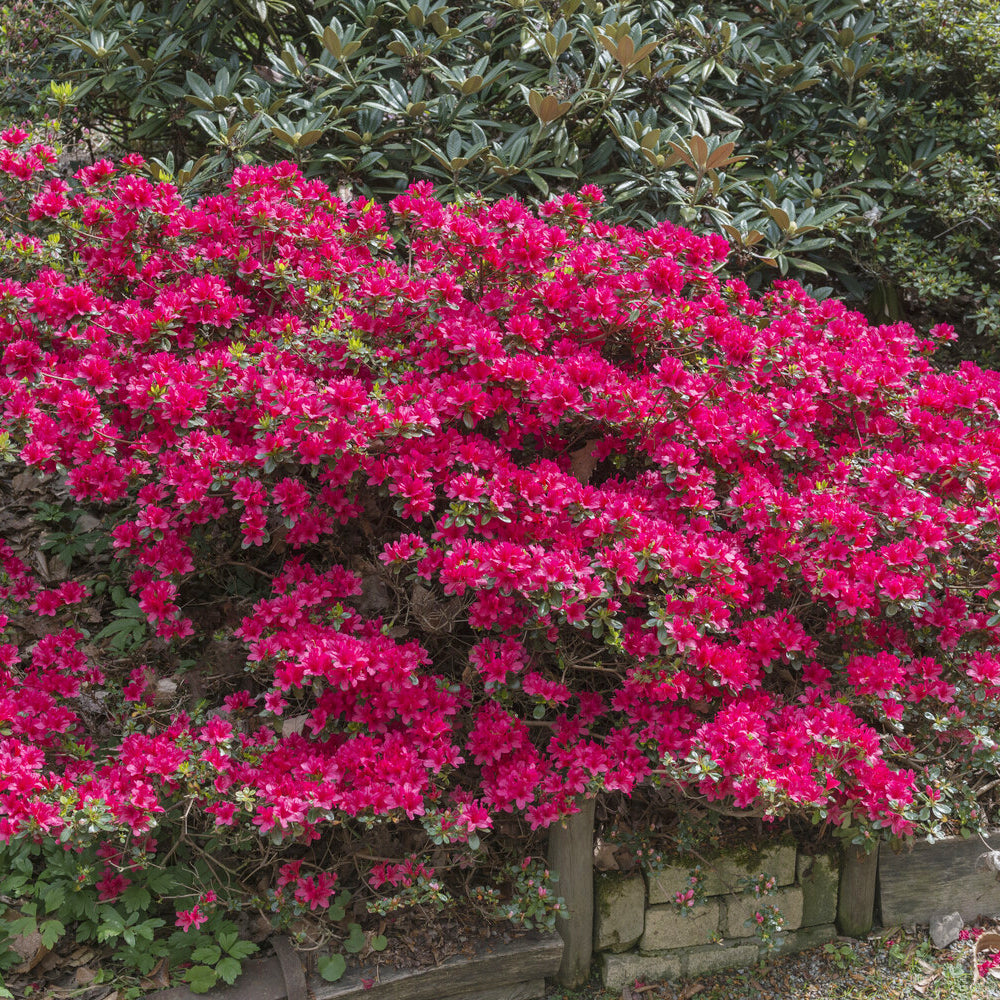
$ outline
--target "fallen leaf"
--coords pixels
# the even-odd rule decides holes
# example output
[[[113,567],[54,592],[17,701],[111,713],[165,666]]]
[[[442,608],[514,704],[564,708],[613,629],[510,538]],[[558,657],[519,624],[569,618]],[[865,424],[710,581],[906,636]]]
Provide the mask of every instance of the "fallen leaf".
[[[96,979],[97,973],[88,967],[84,966],[79,966],[75,972],[74,979],[76,987],[84,987],[88,986]]]
[[[676,1000],[688,1000],[704,990],[704,984],[697,980],[696,982],[689,984],[680,994]]]

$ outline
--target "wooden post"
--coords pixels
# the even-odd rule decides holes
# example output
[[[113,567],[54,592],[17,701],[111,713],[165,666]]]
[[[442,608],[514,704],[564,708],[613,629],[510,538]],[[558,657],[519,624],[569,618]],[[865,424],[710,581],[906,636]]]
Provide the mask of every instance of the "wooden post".
[[[558,873],[557,892],[567,902],[569,918],[558,920],[557,927],[564,942],[562,961],[557,978],[561,985],[571,988],[583,986],[589,980],[593,941],[593,861],[595,798],[578,801],[580,811],[549,828],[548,861],[550,869]]]
[[[845,936],[859,938],[864,936],[872,929],[874,914],[876,879],[878,863],[878,849],[867,855],[863,849],[848,845],[843,849],[837,912],[837,926],[839,933]]]

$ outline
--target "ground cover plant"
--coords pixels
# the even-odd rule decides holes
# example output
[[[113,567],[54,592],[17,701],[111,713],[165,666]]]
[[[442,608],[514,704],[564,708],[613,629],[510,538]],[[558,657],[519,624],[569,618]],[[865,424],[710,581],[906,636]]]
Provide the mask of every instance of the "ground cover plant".
[[[493,198],[512,195],[539,200],[591,181],[606,188],[605,221],[649,223],[666,218],[699,230],[723,232],[734,245],[730,270],[756,287],[786,273],[848,297],[877,321],[916,316],[925,327],[944,319],[958,327],[962,339],[951,355],[995,360],[1000,290],[996,282],[998,114],[997,3],[843,0],[679,3],[522,0],[450,3],[439,0],[295,4],[209,0],[197,4],[59,0],[57,38],[48,33],[36,85],[36,108],[61,115],[79,139],[117,155],[140,151],[166,175],[203,192],[225,180],[238,163],[293,158],[307,173],[359,194],[389,199],[417,178],[433,178],[442,196],[480,191]]]
[[[998,777],[1000,570],[996,553],[1000,376],[968,364],[944,374],[930,360],[950,330],[871,325],[836,301],[816,302],[790,281],[755,299],[740,281],[718,278],[728,245],[665,223],[642,231],[594,221],[603,194],[593,186],[546,202],[535,214],[517,200],[440,202],[425,181],[387,204],[338,197],[290,164],[239,167],[225,191],[188,205],[135,154],[60,177],[46,136],[13,127],[0,133],[4,252],[0,265],[0,448],[8,474],[39,473],[58,491],[45,509],[56,541],[88,517],[87,544],[105,543],[99,574],[47,583],[7,542],[0,548],[3,643],[0,647],[0,836],[6,844],[4,897],[52,944],[67,933],[108,944],[140,973],[172,962],[198,990],[233,978],[253,945],[248,920],[255,913],[328,949],[320,971],[335,979],[348,953],[383,949],[390,916],[410,904],[433,907],[458,897],[527,926],[551,926],[561,907],[549,874],[530,858],[496,866],[488,853],[496,831],[546,828],[588,796],[654,782],[676,795],[773,822],[799,815],[856,843],[985,825],[978,785]]]

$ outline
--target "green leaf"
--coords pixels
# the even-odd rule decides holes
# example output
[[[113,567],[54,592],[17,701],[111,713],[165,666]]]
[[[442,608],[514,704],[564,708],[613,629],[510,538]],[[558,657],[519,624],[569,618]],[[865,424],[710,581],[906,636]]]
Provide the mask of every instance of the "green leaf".
[[[196,965],[185,971],[184,978],[193,993],[206,993],[216,984],[218,977],[215,970],[205,965]]]
[[[365,936],[359,924],[355,923],[351,923],[349,929],[350,933],[344,945],[345,949],[351,954],[355,954],[359,952],[363,949],[365,942]]]
[[[122,902],[127,912],[131,913],[143,911],[147,910],[151,902],[151,894],[144,886],[137,884],[133,884],[126,889],[122,895]]]
[[[65,933],[65,927],[59,920],[55,919],[45,920],[41,925],[39,929],[43,946],[50,950],[52,949]]]
[[[65,899],[65,885],[62,883],[56,883],[48,888],[44,896],[45,908],[46,912],[51,912],[59,908],[63,903]]]
[[[329,982],[336,982],[343,976],[346,970],[346,960],[342,954],[337,953],[319,958],[317,966],[318,970],[323,979]]]
[[[218,962],[222,955],[222,950],[215,944],[209,946],[199,947],[192,952],[191,957],[193,961],[213,965]]]
[[[259,947],[251,941],[239,940],[232,945],[227,949],[229,954],[236,959],[241,960],[258,951]]]
[[[388,943],[386,935],[375,935],[370,940],[370,945],[373,951],[380,952],[385,950]]]
[[[216,975],[228,984],[232,985],[240,974],[241,970],[241,963],[234,958],[230,957],[224,957],[215,967]]]

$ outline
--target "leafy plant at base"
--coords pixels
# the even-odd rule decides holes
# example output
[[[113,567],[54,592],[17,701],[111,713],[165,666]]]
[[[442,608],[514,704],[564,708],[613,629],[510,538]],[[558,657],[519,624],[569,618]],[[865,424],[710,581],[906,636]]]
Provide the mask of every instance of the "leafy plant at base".
[[[22,838],[0,846],[0,889],[6,905],[6,919],[0,920],[0,970],[8,970],[24,961],[11,946],[17,935],[39,933],[42,945],[51,950],[71,931],[77,943],[111,947],[116,966],[127,973],[148,975],[162,958],[172,966],[195,962],[183,975],[194,992],[205,992],[220,981],[231,984],[240,973],[242,960],[257,951],[257,944],[241,939],[236,926],[218,909],[206,918],[202,933],[176,932],[165,938],[161,932],[168,921],[154,914],[165,910],[162,900],[191,898],[191,870],[159,865],[147,845],[135,845],[131,852],[118,852],[89,838],[82,838],[75,850],[66,850],[69,837],[37,843]],[[173,906],[167,903],[166,912],[173,914]]]

